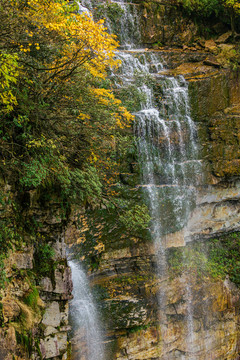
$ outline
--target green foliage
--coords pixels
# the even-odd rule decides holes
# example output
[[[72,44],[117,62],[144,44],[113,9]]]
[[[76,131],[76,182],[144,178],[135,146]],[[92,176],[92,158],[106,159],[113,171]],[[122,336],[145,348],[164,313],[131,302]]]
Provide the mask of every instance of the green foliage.
[[[232,33],[235,34],[236,30],[236,20],[237,16],[239,19],[240,11],[240,1],[238,0],[222,0],[224,7],[226,12],[230,18],[231,24]]]
[[[122,222],[129,231],[136,232],[140,232],[148,228],[151,218],[149,214],[148,208],[147,206],[143,204],[144,205],[136,205],[132,208],[128,210],[127,210],[121,215],[119,217],[120,222]]]
[[[196,21],[202,21],[203,18],[207,19],[211,17],[214,17],[221,21],[226,23],[231,26],[233,34],[235,34],[237,26],[239,28],[238,24],[237,19],[239,19],[240,11],[240,0],[177,0],[178,4],[182,6],[183,8],[190,16],[194,16]]]
[[[4,260],[6,259],[6,255],[5,254],[1,254],[0,257],[0,288],[3,289],[5,288],[6,284],[8,281],[8,280],[6,276]]]
[[[186,271],[196,272],[195,273],[200,276],[208,274],[208,269],[207,265],[208,261],[206,253],[203,248],[201,244],[195,244],[192,246],[188,246],[183,248],[177,249],[172,248],[168,250],[168,262],[170,275],[174,277]]]
[[[23,163],[22,165],[24,174],[26,174],[21,178],[20,179],[20,183],[28,188],[37,187],[44,182],[43,181],[46,179],[48,172],[48,168],[44,162],[44,159],[34,159],[29,163]]]
[[[44,245],[39,245],[38,250],[38,255],[40,259],[42,259],[43,262],[46,262],[53,258],[55,253],[52,247],[48,244],[42,244]]]
[[[120,23],[121,18],[124,14],[124,10],[116,3],[101,3],[103,4],[98,4],[96,8],[95,7],[94,15],[98,21],[98,19],[103,19],[107,18],[111,23],[111,29],[117,36],[121,31],[121,21]]]
[[[27,295],[23,300],[25,304],[32,308],[33,310],[37,310],[38,309],[38,305],[39,293],[37,288],[35,287],[37,286],[32,286],[29,293]]]
[[[232,233],[217,239],[213,239],[206,242],[198,242],[180,249],[168,249],[168,261],[170,274],[174,277],[185,271],[191,271],[200,277],[205,276],[210,276],[216,279],[219,278],[223,279],[228,275],[231,281],[233,281],[239,288],[240,284],[240,233]]]
[[[16,211],[16,206],[15,202],[11,199],[9,194],[4,193],[4,191],[0,191],[0,216],[1,214],[0,221],[0,288],[4,288],[8,280],[4,268],[5,268],[4,261],[7,259],[9,250],[16,249],[20,247],[23,240],[21,232],[21,227],[17,225],[16,218],[14,215],[14,211]]]
[[[0,84],[1,82],[0,89],[0,100],[2,104],[0,108],[0,113],[8,113],[13,110],[13,106],[16,105],[16,97],[14,94],[14,88],[12,85],[16,84],[19,75],[18,66],[18,54],[9,54],[4,52],[0,53]]]
[[[240,14],[240,1],[238,0],[222,0],[225,7],[226,7],[232,10],[237,14]]]
[[[96,8],[96,12],[95,13],[97,18],[101,18],[106,17],[112,21],[113,22],[117,22],[121,17],[124,13],[124,10],[116,3],[108,3],[106,4],[101,4]]]
[[[133,112],[135,111],[139,111],[141,108],[141,104],[145,102],[146,102],[146,95],[138,89],[139,88],[133,85],[131,85],[127,87],[124,87],[118,91],[118,96],[122,101],[125,106],[131,111]]]
[[[75,202],[94,205],[99,204],[109,184],[115,182],[117,175],[116,147],[121,133],[123,119],[129,119],[129,114],[114,97],[110,90],[111,84],[106,77],[107,67],[116,65],[113,50],[117,44],[104,29],[102,22],[97,24],[83,17],[79,20],[86,27],[75,42],[75,35],[71,38],[71,31],[79,24],[74,24],[75,17],[71,13],[76,10],[76,3],[73,7],[66,5],[62,0],[45,2],[34,0],[31,7],[19,0],[15,1],[0,0],[1,11],[0,18],[0,45],[4,52],[0,50],[0,78],[2,85],[0,92],[0,110],[3,114],[0,125],[0,171],[6,180],[14,182],[15,188],[25,192],[35,189],[46,192],[55,188],[61,202],[69,205]],[[115,21],[117,17],[121,17],[122,9],[116,4],[107,4],[105,10],[108,16]],[[95,36],[88,36],[92,32],[101,37],[102,42],[98,50],[94,50],[100,43]],[[105,46],[108,52],[103,51],[100,62],[95,60]],[[49,23],[49,15],[47,9],[52,12],[53,21]],[[55,11],[55,4],[60,9],[64,6],[64,12]],[[92,48],[86,55],[86,43]],[[38,18],[38,8],[43,16]],[[47,28],[55,25],[53,30]]]
[[[221,1],[217,0],[178,0],[178,3],[182,5],[189,13],[196,13],[202,16],[209,17],[213,14],[218,15],[221,10],[222,10],[222,6]]]
[[[239,288],[240,284],[240,250],[239,252],[240,246],[240,233],[233,233],[220,238],[212,240],[209,245],[209,265],[212,273],[216,275],[220,275],[222,277],[229,275],[230,280],[234,282]]]
[[[147,330],[150,326],[151,328],[151,325],[153,324],[149,323],[145,325],[137,325],[128,329],[128,333],[135,333],[143,330]]]
[[[47,275],[49,276],[54,270],[54,262],[53,258],[55,253],[53,249],[50,245],[45,243],[42,240],[42,243],[37,245],[37,250],[35,255],[35,259],[36,271],[38,274],[42,276]]]
[[[15,229],[14,225],[11,223],[11,219],[1,219],[0,222],[0,229],[1,227],[0,234],[0,239],[1,251],[2,253],[6,253],[12,246],[12,245],[15,241],[15,235],[16,237]]]
[[[29,332],[24,330],[20,332],[18,331],[16,331],[16,336],[17,342],[20,346],[24,347],[23,348],[29,356],[31,355],[33,348],[33,338],[31,332]]]
[[[102,191],[102,184],[99,178],[96,168],[88,165],[82,170],[77,169],[70,174],[71,178],[71,185],[73,188],[73,196],[80,199],[80,201],[86,203],[86,202],[91,203],[97,203],[101,197]]]

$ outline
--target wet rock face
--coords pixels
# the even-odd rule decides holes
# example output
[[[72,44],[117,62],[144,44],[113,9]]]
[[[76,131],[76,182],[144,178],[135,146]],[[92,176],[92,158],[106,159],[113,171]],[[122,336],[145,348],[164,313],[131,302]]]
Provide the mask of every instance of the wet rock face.
[[[194,353],[194,359],[203,360],[215,359],[220,360],[237,360],[239,351],[239,291],[230,282],[203,274],[202,269],[195,269],[179,273],[180,259],[174,259],[177,270],[160,280],[157,274],[156,250],[144,232],[138,237],[121,232],[117,233],[118,217],[108,218],[103,211],[99,219],[85,216],[82,228],[68,230],[70,239],[74,232],[74,241],[86,244],[89,232],[94,242],[89,250],[85,249],[84,255],[95,260],[89,272],[93,288],[101,314],[101,323],[105,325],[107,350],[106,360],[162,360],[189,359]],[[236,104],[240,98],[236,78],[226,69],[218,69],[213,61],[206,63],[206,54],[195,53],[194,61],[190,61],[193,52],[175,52],[171,50],[160,53],[171,65],[168,75],[184,75],[189,82],[189,92],[192,108],[192,116],[198,128],[199,142],[204,172],[204,181],[199,182],[196,206],[190,215],[188,223],[185,228],[174,233],[168,232],[163,238],[166,247],[178,250],[187,242],[213,239],[219,235],[240,230],[239,202],[240,198],[239,171],[239,124]],[[164,292],[167,300],[165,315],[159,311],[159,299]],[[161,85],[156,78],[155,95],[159,95]],[[189,326],[189,300],[191,296],[192,320]],[[131,190],[139,191],[139,184],[131,184]],[[192,335],[190,341],[189,328],[191,324]],[[99,227],[102,231],[99,237]]]
[[[142,38],[144,43],[151,45],[155,44],[159,46],[165,45],[176,46],[180,46],[183,44],[190,43],[196,34],[197,32],[197,28],[191,20],[185,19],[181,16],[179,16],[180,10],[175,6],[174,1],[157,1],[145,2],[137,1],[139,4],[139,11],[141,19],[142,27]]]
[[[175,69],[175,74],[184,74],[189,82],[189,92],[191,100],[192,116],[197,123],[199,128],[200,145],[202,146],[202,158],[209,167],[210,172],[208,181],[210,181],[211,173],[215,178],[215,182],[212,178],[214,184],[240,175],[240,169],[239,165],[240,155],[239,149],[240,143],[239,135],[240,131],[240,110],[239,108],[240,90],[238,78],[238,73],[232,73],[227,70],[216,70],[215,67],[195,65],[195,69],[191,64],[184,64]]]
[[[240,193],[238,180],[240,173],[240,142],[239,138],[240,128],[240,113],[239,108],[240,90],[237,73],[232,73],[227,69],[218,69],[214,66],[206,65],[206,60],[199,62],[189,62],[185,63],[183,58],[178,55],[178,66],[174,66],[174,69],[168,71],[169,75],[183,75],[188,81],[192,116],[197,125],[199,138],[200,156],[203,164],[204,180],[202,184],[198,189],[198,193],[197,206],[192,213],[184,234],[188,242],[194,239],[209,238],[227,232],[238,231],[240,227],[239,206]],[[181,234],[168,234],[167,246],[178,246]]]
[[[186,358],[193,354],[195,359],[203,359],[236,360],[238,351],[238,340],[239,332],[237,324],[239,320],[238,310],[240,303],[240,292],[230,281],[212,280],[208,277],[200,275],[192,271],[185,273],[172,275],[160,281],[154,274],[156,270],[156,259],[150,248],[145,247],[140,250],[145,252],[143,256],[122,257],[111,259],[111,253],[108,254],[108,259],[102,260],[99,268],[95,275],[93,283],[101,295],[101,303],[103,316],[102,323],[105,327],[108,347],[107,359],[130,360],[142,359],[147,360],[168,358],[172,360]],[[188,316],[189,297],[190,295],[193,310],[192,319],[193,332],[191,341],[189,341]],[[165,315],[158,310],[158,299],[163,291],[166,295],[167,301]],[[115,269],[109,278],[104,270],[106,267]],[[160,318],[164,319],[159,327]]]
[[[239,317],[239,290],[229,281],[211,277],[195,269],[179,273],[178,269],[167,277],[160,280],[157,274],[156,250],[145,234],[140,238],[124,238],[125,234],[116,240],[109,223],[105,224],[102,216],[100,224],[109,230],[108,235],[98,240],[103,243],[99,254],[95,253],[96,265],[90,272],[94,292],[97,298],[107,337],[107,360],[138,360],[189,359],[193,353],[194,359],[205,360],[213,359],[224,360],[236,360],[238,356],[239,331],[238,327]],[[174,233],[169,232],[163,239],[166,247],[178,249],[187,242],[198,241],[203,239],[210,240],[219,235],[240,230],[239,202],[240,198],[239,171],[239,114],[236,104],[240,98],[235,76],[226,69],[219,69],[213,60],[208,63],[201,53],[195,57],[195,61],[189,61],[193,53],[167,51],[162,53],[172,66],[168,75],[184,75],[189,82],[189,92],[192,108],[192,116],[198,128],[199,142],[204,172],[204,181],[199,182],[196,206],[190,215],[188,223],[185,228]],[[167,302],[165,314],[160,313],[158,303],[162,293],[166,293]],[[191,297],[192,311],[192,319],[189,326],[189,297]],[[97,239],[97,232],[91,230],[91,236]],[[156,78],[156,93],[161,89]],[[118,224],[115,218],[112,225],[113,230]],[[190,324],[192,329],[191,340],[189,334]],[[81,239],[83,234],[76,235]]]

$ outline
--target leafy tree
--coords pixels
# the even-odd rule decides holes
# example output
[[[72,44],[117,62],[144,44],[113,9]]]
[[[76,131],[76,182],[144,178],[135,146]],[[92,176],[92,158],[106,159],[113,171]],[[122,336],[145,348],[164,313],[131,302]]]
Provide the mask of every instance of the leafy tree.
[[[227,12],[228,13],[231,20],[231,27],[233,35],[236,33],[236,25],[235,23],[236,17],[240,15],[240,1],[238,0],[223,0],[223,4]]]
[[[114,51],[118,45],[114,37],[107,33],[103,20],[95,22],[90,15],[78,14],[74,4],[70,6],[67,0],[0,0],[0,76],[1,80],[0,99],[0,112],[2,116],[0,127],[0,169],[4,177],[11,179],[25,191],[34,188],[49,187],[59,187],[60,194],[65,198],[91,202],[101,197],[102,191],[116,176],[117,163],[115,153],[117,139],[123,128],[128,126],[133,118],[104,84],[109,67],[115,67],[119,64],[115,57]],[[96,196],[84,196],[91,183]]]

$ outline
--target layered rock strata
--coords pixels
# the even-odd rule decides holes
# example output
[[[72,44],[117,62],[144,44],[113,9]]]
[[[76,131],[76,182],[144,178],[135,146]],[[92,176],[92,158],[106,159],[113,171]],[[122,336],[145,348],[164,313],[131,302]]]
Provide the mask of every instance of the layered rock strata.
[[[170,270],[169,277],[160,281],[156,275],[157,271],[156,251],[147,234],[143,233],[141,237],[123,232],[119,237],[116,233],[119,224],[115,217],[111,218],[102,209],[99,216],[90,212],[80,215],[82,225],[75,234],[75,242],[79,242],[80,253],[91,260],[89,273],[95,293],[99,300],[99,308],[106,333],[107,359],[131,360],[162,359],[176,359],[187,358],[202,359],[234,360],[238,359],[239,327],[239,291],[228,279],[224,281],[202,272],[196,268],[180,272],[181,256],[175,260],[179,265]],[[170,253],[172,248],[178,248],[194,241],[206,241],[206,256],[208,241],[215,237],[240,230],[239,199],[240,195],[239,178],[239,121],[238,104],[240,99],[237,73],[231,72],[227,69],[218,69],[213,65],[206,64],[207,54],[202,52],[194,53],[172,50],[155,53],[173,66],[163,73],[169,75],[183,75],[189,83],[189,92],[193,118],[198,128],[201,157],[205,181],[197,188],[197,204],[184,229],[175,233],[168,233],[163,240]],[[167,295],[166,314],[159,313],[158,300],[160,290]],[[189,341],[187,318],[189,314],[189,297],[191,297],[193,338]],[[141,186],[131,184],[127,190],[130,196],[141,197]],[[161,83],[156,76],[155,94],[156,98],[161,94]],[[84,245],[90,237],[95,249],[87,249]],[[163,325],[159,327],[160,318]],[[136,169],[134,163],[131,168]]]
[[[58,203],[54,201],[42,207],[34,192],[30,192],[24,202],[24,207],[21,214],[23,222],[32,217],[41,224],[41,228],[36,228],[34,233],[24,234],[25,243],[14,246],[4,261],[5,276],[0,294],[2,312],[1,323],[2,328],[0,337],[1,345],[0,356],[1,360],[20,359],[67,359],[68,344],[67,334],[70,329],[68,321],[68,302],[72,297],[72,288],[71,273],[66,261],[66,257],[61,209]],[[10,207],[8,213],[2,209],[4,216],[13,217]],[[10,187],[8,187],[8,196],[15,199]]]

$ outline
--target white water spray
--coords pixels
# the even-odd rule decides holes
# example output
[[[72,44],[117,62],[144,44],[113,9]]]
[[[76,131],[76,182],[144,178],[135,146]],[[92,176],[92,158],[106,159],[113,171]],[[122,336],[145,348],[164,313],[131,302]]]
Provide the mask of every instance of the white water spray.
[[[98,315],[86,274],[79,263],[75,261],[68,261],[72,271],[73,291],[73,299],[70,304],[70,318],[72,321],[74,334],[73,341],[73,349],[77,354],[73,359],[80,360],[105,360],[103,346],[103,342]]]
[[[121,89],[135,86],[135,90],[138,94],[140,104],[136,112],[136,121],[134,127],[142,171],[142,182],[152,219],[151,235],[154,242],[157,256],[157,271],[159,279],[164,282],[167,278],[167,264],[164,237],[168,234],[185,230],[191,212],[195,206],[196,189],[202,170],[201,163],[198,159],[197,133],[195,123],[191,120],[187,83],[183,77],[174,77],[158,74],[165,67],[157,54],[149,53],[142,50],[136,50],[141,44],[141,34],[138,13],[136,5],[128,3],[123,0],[109,2],[110,5],[117,5],[122,11],[119,21],[119,38],[121,42],[121,48],[129,51],[120,51],[115,55],[123,62],[117,74],[111,74],[115,87]],[[182,358],[192,360],[192,346],[194,339],[194,326],[191,284],[183,285],[185,288],[187,309],[186,322],[188,337],[188,354]],[[163,333],[163,349],[164,347],[164,332],[166,321],[166,310],[167,300],[165,292],[160,288],[158,296],[160,323]],[[151,84],[154,75],[161,91],[161,99],[156,99],[156,94]],[[93,10],[92,0],[82,0],[81,5],[89,9]],[[99,349],[99,354],[89,355],[89,360],[104,360]],[[96,336],[89,330],[88,340],[91,347],[95,347],[91,338]],[[106,23],[111,33],[114,26],[108,18]],[[96,321],[84,320],[88,324],[87,328]],[[89,315],[89,307],[83,311]],[[80,292],[75,294],[76,298],[80,297]],[[97,314],[91,309],[90,313]],[[79,317],[85,317],[79,313]],[[167,354],[167,348],[163,351]]]

